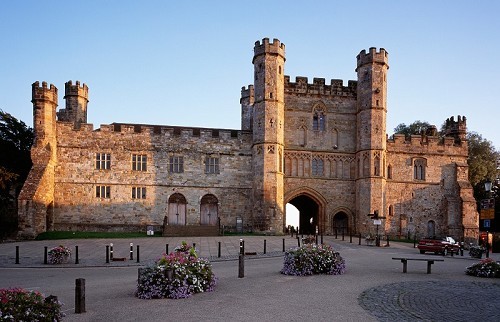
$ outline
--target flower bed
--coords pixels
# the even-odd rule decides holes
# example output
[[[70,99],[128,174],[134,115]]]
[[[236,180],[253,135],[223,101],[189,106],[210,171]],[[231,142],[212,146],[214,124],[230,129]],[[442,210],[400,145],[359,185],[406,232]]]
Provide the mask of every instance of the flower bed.
[[[477,263],[467,267],[465,272],[467,275],[478,276],[476,277],[500,278],[500,264],[496,262],[490,258],[486,258]]]
[[[283,267],[280,273],[287,275],[293,275],[300,276],[316,274],[325,274],[336,275],[343,274],[346,268],[344,259],[340,255],[339,253],[334,251],[332,247],[328,245],[322,245],[309,244],[299,247],[293,248],[285,252]]]
[[[71,255],[71,250],[68,248],[64,246],[61,245],[56,247],[52,248],[48,251],[48,263],[53,264],[59,264],[67,262]]]
[[[57,301],[57,297],[53,296],[44,297],[40,292],[26,290],[19,288],[15,288],[11,289],[0,289],[0,321],[60,321],[65,314],[61,312],[62,303]]]
[[[209,292],[214,290],[216,283],[216,278],[212,271],[211,265],[209,261],[198,257],[195,249],[184,242],[178,247],[173,252],[167,255],[166,254],[152,265],[142,269],[139,278],[136,292],[136,296],[142,299],[163,298],[170,298],[174,299],[190,297],[193,294],[203,292]]]

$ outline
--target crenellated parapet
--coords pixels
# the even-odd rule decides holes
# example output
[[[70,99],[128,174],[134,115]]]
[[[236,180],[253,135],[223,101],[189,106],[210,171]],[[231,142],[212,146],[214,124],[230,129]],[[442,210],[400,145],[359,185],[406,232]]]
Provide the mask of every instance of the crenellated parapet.
[[[458,115],[457,121],[455,121],[453,116],[449,118],[445,121],[445,125],[444,134],[446,136],[455,138],[455,140],[465,140],[466,138],[467,127],[466,124],[466,118],[467,117]]]
[[[248,104],[253,104],[254,100],[254,85],[248,85],[248,88],[247,88],[243,86],[241,89],[241,93],[240,104],[243,104],[243,102],[247,102],[248,100]]]
[[[66,99],[68,95],[69,96],[78,96],[86,98],[88,102],[88,86],[84,83],[80,86],[80,81],[76,81],[74,85],[71,80],[67,82],[65,84],[65,95],[64,99]]]
[[[451,155],[467,155],[467,145],[462,142],[458,142],[452,137],[441,137],[436,134],[438,133],[430,132],[417,135],[412,135],[408,138],[403,134],[394,134],[391,138],[387,139],[387,150],[391,152],[414,153],[448,154]]]
[[[43,80],[41,88],[39,81],[37,81],[32,84],[32,103],[35,103],[35,101],[48,101],[53,103],[57,105],[58,97],[58,89],[52,84],[51,83],[49,88],[48,83],[44,81]]]
[[[254,51],[254,57],[252,63],[254,62],[255,58],[256,57],[265,54],[271,54],[278,55],[283,57],[284,60],[285,56],[285,44],[281,43],[277,38],[273,39],[273,42],[269,43],[269,38],[262,38],[262,44],[259,40],[255,42]]]
[[[379,52],[375,47],[371,47],[367,54],[366,50],[362,50],[357,56],[357,67],[359,67],[366,64],[372,64],[374,63],[386,65],[388,66],[388,53],[384,48],[380,48]]]
[[[295,78],[295,82],[290,82],[290,76],[285,75],[284,79],[285,81],[285,93],[306,94],[334,96],[338,96],[355,97],[357,92],[357,81],[349,80],[347,86],[343,86],[343,80],[335,79],[331,79],[330,84],[326,86],[324,78],[313,78],[313,83],[308,83],[308,78],[299,76]]]

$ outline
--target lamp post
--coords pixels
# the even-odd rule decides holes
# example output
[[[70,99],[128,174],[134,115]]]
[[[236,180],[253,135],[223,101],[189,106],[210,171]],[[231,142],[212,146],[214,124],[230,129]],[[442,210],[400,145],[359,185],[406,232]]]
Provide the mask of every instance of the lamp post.
[[[491,193],[492,183],[490,179],[489,178],[485,181],[484,186],[485,190],[487,194],[488,202],[488,211],[491,212],[491,203],[492,205],[491,198]],[[483,228],[485,228],[486,232],[486,238],[485,242],[486,250],[486,258],[489,258],[489,236],[488,227],[485,227],[484,222],[487,220],[489,221],[490,219],[483,219]],[[494,211],[494,201],[493,203],[493,213]]]

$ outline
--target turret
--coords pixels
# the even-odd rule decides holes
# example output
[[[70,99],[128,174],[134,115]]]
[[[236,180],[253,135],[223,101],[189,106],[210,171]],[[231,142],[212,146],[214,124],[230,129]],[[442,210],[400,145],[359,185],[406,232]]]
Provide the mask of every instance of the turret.
[[[87,123],[87,115],[88,93],[88,88],[86,84],[80,86],[80,82],[78,81],[73,85],[72,81],[65,82],[65,94],[64,98],[66,101],[66,108],[60,110],[57,114],[59,121],[68,122],[73,122],[76,128],[82,123]]]
[[[253,216],[254,226],[258,230],[270,230],[281,233],[284,227],[283,168],[284,142],[284,78],[285,46],[276,38],[271,44],[268,38],[264,38],[261,42],[255,42],[253,62],[254,66],[254,86],[253,123],[253,159],[254,179]]]
[[[56,118],[56,111],[58,99],[58,90],[52,83],[48,88],[47,82],[42,82],[41,88],[38,81],[32,84],[32,93],[33,113],[34,134],[35,134],[34,146],[38,148],[43,148],[50,144],[55,152]]]
[[[449,137],[453,137],[457,143],[466,140],[466,134],[467,130],[466,123],[466,118],[465,116],[461,117],[459,114],[458,117],[457,121],[455,121],[453,116],[447,119],[445,123],[445,128],[444,132],[445,136]]]
[[[254,93],[254,86],[249,84],[248,89],[242,86],[241,93],[241,97],[240,101],[241,107],[241,130],[253,130],[253,115]]]

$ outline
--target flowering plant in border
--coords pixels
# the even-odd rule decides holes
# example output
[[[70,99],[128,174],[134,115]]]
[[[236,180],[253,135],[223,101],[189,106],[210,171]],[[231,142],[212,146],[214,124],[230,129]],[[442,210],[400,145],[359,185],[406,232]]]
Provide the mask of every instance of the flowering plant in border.
[[[71,250],[63,245],[59,245],[59,246],[52,248],[48,251],[48,262],[51,264],[60,264],[66,262],[67,260],[71,255]]]
[[[152,265],[143,269],[140,275],[136,292],[136,296],[142,299],[161,298],[170,298],[174,299],[190,297],[193,294],[203,292],[209,292],[214,290],[217,280],[212,271],[211,265],[209,261],[198,257],[195,249],[184,242],[171,253],[163,255],[159,260]]]
[[[469,275],[480,277],[486,277],[493,278],[495,277],[500,278],[500,264],[496,262],[490,258],[486,258],[477,263],[472,265],[466,268],[465,273]]]
[[[344,273],[346,268],[344,259],[340,255],[339,253],[334,251],[330,245],[323,245],[307,244],[300,247],[293,248],[285,252],[283,267],[280,273],[287,275],[293,275],[300,276],[316,274],[322,274],[339,275]]]
[[[40,292],[34,291],[30,291],[19,288],[13,288],[11,289],[0,289],[0,321],[60,321],[64,315],[61,311],[62,303],[58,301],[56,297],[52,296],[45,297]]]

